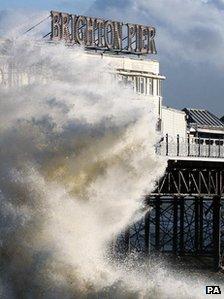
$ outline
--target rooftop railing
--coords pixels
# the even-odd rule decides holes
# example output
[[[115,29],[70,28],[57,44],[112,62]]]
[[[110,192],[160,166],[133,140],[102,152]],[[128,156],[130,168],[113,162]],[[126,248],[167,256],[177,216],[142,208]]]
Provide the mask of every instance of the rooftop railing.
[[[178,134],[176,138],[166,134],[166,136],[158,143],[156,147],[156,151],[159,155],[171,157],[196,157],[219,158],[224,158],[224,139],[201,138],[197,137],[193,137],[189,135],[187,138],[181,138]]]

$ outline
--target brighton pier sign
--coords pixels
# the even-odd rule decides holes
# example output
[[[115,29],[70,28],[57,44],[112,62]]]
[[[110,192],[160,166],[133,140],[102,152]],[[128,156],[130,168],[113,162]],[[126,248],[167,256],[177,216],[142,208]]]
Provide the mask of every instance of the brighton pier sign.
[[[140,55],[145,54],[157,54],[155,43],[155,27],[127,23],[127,24],[120,22],[89,17],[70,14],[61,12],[51,11],[51,39],[54,41],[64,41],[69,45],[78,44],[83,46],[88,49],[92,49],[105,51],[109,51],[134,54]]]

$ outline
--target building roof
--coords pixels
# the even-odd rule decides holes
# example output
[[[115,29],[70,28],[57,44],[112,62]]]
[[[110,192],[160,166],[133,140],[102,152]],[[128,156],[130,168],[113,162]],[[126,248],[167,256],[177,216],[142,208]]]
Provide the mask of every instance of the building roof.
[[[224,116],[222,117],[221,118],[220,120],[224,123]]]
[[[193,125],[195,125],[199,127],[210,127],[214,128],[216,127],[220,128],[224,128],[224,123],[216,116],[210,112],[206,110],[202,109],[194,109],[184,108],[183,110],[186,114],[188,116],[187,119],[187,123]]]
[[[168,110],[172,111],[176,113],[183,114],[184,114],[186,113],[182,110],[181,110],[167,106],[162,105],[162,109],[164,110]]]

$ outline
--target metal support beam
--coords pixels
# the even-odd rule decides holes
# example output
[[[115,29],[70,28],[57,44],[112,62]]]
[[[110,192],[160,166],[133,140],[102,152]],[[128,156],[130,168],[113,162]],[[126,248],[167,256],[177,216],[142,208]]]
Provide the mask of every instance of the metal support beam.
[[[159,181],[155,192],[146,197],[145,205],[155,207],[152,211],[146,213],[143,219],[126,231],[119,240],[122,242],[121,251],[127,254],[133,249],[136,252],[148,254],[154,251],[160,252],[173,253],[181,256],[186,255],[205,257],[210,267],[213,265],[215,270],[220,269],[222,262],[222,255],[224,252],[224,218],[221,214],[221,203],[224,202],[224,178],[223,174],[224,164],[211,163],[199,164],[178,161],[168,163],[168,167],[163,179]]]
[[[157,196],[155,200],[155,250],[158,251],[160,250],[160,224],[161,204],[160,196]]]
[[[200,226],[200,221],[199,221],[201,214],[200,216],[199,203],[199,198],[195,197],[194,200],[194,208],[195,212],[194,210],[195,216],[195,238],[194,242],[195,252],[197,255],[199,252],[199,242],[200,228],[199,230]]]
[[[221,221],[220,223],[221,217],[221,197],[217,195],[213,197],[213,250],[214,264],[214,268],[215,270],[219,270],[221,267],[221,233],[220,228]]]
[[[179,249],[180,255],[183,255],[185,250],[184,245],[184,218],[185,204],[183,196],[182,198],[181,196],[179,200],[180,206],[180,246],[179,244],[180,248]]]
[[[169,152],[169,145],[168,134],[166,134],[166,156],[168,156]]]
[[[174,196],[173,201],[173,253],[177,253],[178,247],[178,197]]]
[[[128,228],[125,230],[124,237],[124,241],[125,249],[124,247],[125,254],[129,254],[130,250],[130,228]]]
[[[145,227],[144,225],[145,231],[145,254],[148,255],[150,251],[150,212],[147,212],[145,215]]]
[[[203,204],[203,197],[199,197],[198,199],[199,203],[199,252],[202,253],[203,249],[203,223],[204,225],[203,217],[204,213]]]

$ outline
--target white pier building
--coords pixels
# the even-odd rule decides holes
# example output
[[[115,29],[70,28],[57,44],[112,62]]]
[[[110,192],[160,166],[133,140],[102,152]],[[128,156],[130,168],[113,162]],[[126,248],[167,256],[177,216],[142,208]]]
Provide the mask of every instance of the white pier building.
[[[209,160],[224,159],[224,123],[216,116],[207,110],[201,109],[191,109],[185,108],[182,110],[166,107],[163,103],[163,82],[166,78],[160,72],[160,66],[158,61],[145,58],[139,58],[122,55],[112,55],[107,53],[103,55],[104,59],[110,59],[111,63],[116,66],[117,72],[118,80],[123,80],[126,84],[131,85],[138,99],[144,98],[148,98],[149,102],[153,104],[158,118],[158,129],[161,133],[162,138],[160,143],[157,147],[158,154],[166,155],[171,159],[192,159],[190,160],[200,159]]]

